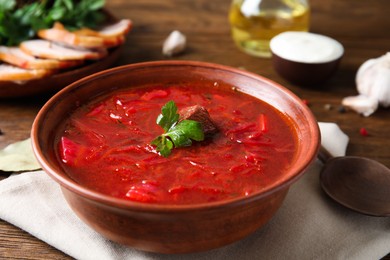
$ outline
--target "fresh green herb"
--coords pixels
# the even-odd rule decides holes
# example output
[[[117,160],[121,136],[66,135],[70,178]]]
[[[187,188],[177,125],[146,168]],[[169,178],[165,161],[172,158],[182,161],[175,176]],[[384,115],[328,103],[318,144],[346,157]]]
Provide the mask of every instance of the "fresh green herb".
[[[73,30],[84,27],[93,28],[104,20],[104,15],[100,10],[105,6],[105,0],[42,0],[20,6],[18,6],[16,0],[0,0],[0,45],[6,45],[10,46],[17,45],[21,42],[35,37],[38,30],[52,27],[54,23],[58,21],[65,25],[68,29]]]
[[[179,115],[177,112],[177,105],[172,101],[170,101],[164,105],[161,110],[161,114],[157,118],[156,123],[161,126],[164,130],[164,134],[157,137],[152,141],[152,144],[155,145],[157,150],[162,156],[167,157],[169,156],[173,148],[183,147],[192,145],[192,140],[199,141],[204,140],[204,134],[202,125],[199,122],[191,120],[183,120],[179,122]]]

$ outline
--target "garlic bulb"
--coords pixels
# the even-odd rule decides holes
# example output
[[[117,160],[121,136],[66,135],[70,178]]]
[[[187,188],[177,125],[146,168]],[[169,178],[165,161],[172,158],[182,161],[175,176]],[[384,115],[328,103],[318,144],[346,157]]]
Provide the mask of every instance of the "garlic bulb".
[[[357,71],[356,80],[357,90],[360,94],[357,96],[347,97],[342,100],[342,104],[347,107],[352,109],[361,114],[368,116],[375,112],[379,105],[386,107],[390,106],[390,51],[384,55],[380,57],[368,60],[361,65]]]
[[[370,97],[374,99],[378,100],[379,104],[385,107],[390,106],[390,51],[388,53],[378,58],[368,60],[361,65],[357,73],[356,78],[357,89],[360,94]]]

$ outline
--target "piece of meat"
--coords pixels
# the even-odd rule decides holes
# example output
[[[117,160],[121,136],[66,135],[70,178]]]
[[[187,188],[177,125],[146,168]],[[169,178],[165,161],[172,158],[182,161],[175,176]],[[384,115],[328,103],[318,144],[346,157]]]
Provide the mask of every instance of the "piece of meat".
[[[28,54],[41,58],[51,59],[66,60],[83,60],[87,59],[94,60],[100,59],[107,55],[107,50],[105,49],[94,50],[82,49],[75,49],[62,46],[46,40],[42,40],[36,39],[38,40],[30,40],[22,42],[20,45],[21,50],[22,50]]]
[[[113,24],[106,25],[96,30],[94,30],[87,28],[83,28],[72,32],[78,35],[91,36],[96,36],[108,38],[111,37],[122,36],[120,35],[125,36],[132,28],[132,21],[128,19],[123,19]]]
[[[199,105],[195,105],[188,107],[184,108],[179,111],[179,122],[183,120],[193,120],[201,123],[202,124],[205,135],[209,135],[218,132],[218,129],[216,125],[211,118],[206,108],[203,107]]]
[[[12,47],[0,46],[0,60],[15,66],[26,69],[63,69],[78,66],[83,64],[84,60],[69,60],[69,61],[53,59],[40,59],[28,54],[20,49],[19,47]]]
[[[40,30],[38,31],[38,35],[40,38],[64,44],[68,46],[75,47],[80,47],[93,49],[100,48],[109,48],[117,46],[123,44],[125,40],[125,36],[130,29],[131,28],[131,24],[130,20],[124,20],[115,24],[104,27],[99,31],[95,31],[87,28],[81,29],[77,31],[70,31],[66,29],[63,25],[58,22],[54,24],[53,28]]]
[[[53,74],[56,70],[38,69],[25,69],[17,67],[12,65],[6,64],[0,64],[0,81],[19,81],[17,82],[24,81],[42,78],[49,75]]]

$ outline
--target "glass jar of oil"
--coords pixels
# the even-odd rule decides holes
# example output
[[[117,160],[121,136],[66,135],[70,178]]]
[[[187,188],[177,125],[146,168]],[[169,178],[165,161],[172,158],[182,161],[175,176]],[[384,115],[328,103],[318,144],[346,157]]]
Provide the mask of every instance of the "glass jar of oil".
[[[271,57],[269,46],[270,40],[276,35],[285,31],[309,31],[309,26],[310,10],[308,0],[233,0],[231,6],[229,14],[229,19],[231,26],[231,31],[233,39],[238,47],[245,52],[251,55],[261,57]]]

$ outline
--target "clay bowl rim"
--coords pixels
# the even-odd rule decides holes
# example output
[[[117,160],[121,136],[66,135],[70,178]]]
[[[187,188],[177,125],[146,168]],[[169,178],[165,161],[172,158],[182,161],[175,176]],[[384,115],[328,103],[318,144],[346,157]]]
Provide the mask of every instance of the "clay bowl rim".
[[[308,107],[291,91],[277,83],[257,74],[227,66],[213,63],[194,61],[188,61],[176,60],[166,61],[157,61],[143,62],[125,65],[101,71],[81,79],[71,84],[64,88],[47,101],[38,113],[33,123],[31,134],[32,145],[35,156],[41,165],[43,170],[62,187],[84,198],[107,205],[123,209],[129,209],[144,212],[184,212],[201,210],[216,209],[222,207],[233,207],[237,205],[245,204],[254,200],[259,200],[273,193],[288,187],[300,177],[315,159],[320,146],[320,134],[318,125],[314,116]],[[313,139],[318,141],[309,143],[310,149],[307,150],[305,158],[301,160],[296,160],[295,172],[288,178],[282,178],[264,190],[256,192],[247,197],[243,196],[214,202],[181,205],[167,204],[153,204],[129,201],[103,194],[84,187],[69,178],[64,177],[65,172],[59,173],[51,165],[50,160],[46,159],[39,142],[40,137],[39,132],[39,128],[44,124],[45,116],[56,103],[65,99],[67,95],[81,86],[87,87],[89,82],[112,74],[123,73],[129,70],[139,69],[149,67],[168,67],[176,66],[201,67],[205,69],[224,71],[243,77],[248,77],[258,81],[262,81],[273,88],[285,93],[293,100],[295,104],[300,106],[310,127],[310,133],[312,133]]]

